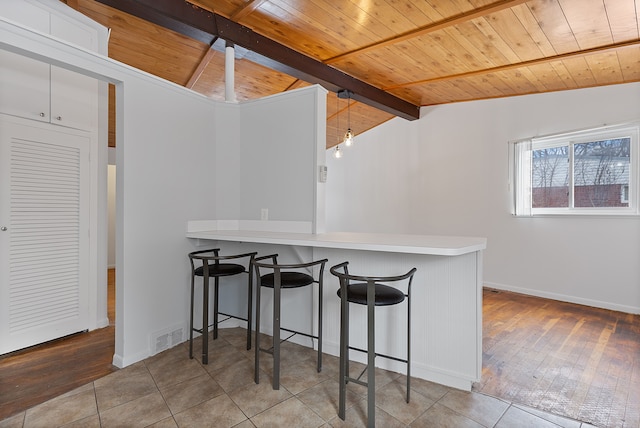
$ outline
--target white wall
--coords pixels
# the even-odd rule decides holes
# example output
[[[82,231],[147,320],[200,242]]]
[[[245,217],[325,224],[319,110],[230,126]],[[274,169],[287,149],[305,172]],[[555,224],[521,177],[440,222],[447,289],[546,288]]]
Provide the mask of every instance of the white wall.
[[[344,149],[344,158],[336,160],[328,152],[327,213],[327,230],[339,230],[482,236],[488,237],[488,247],[485,253],[485,282],[488,286],[640,314],[640,218],[515,218],[510,213],[510,192],[508,186],[508,142],[517,139],[640,119],[640,83],[631,84],[447,105],[422,109],[422,118],[413,122],[395,119],[357,137],[355,147]]]
[[[258,141],[251,135],[262,135],[272,138],[286,139],[293,148],[306,141],[315,149],[325,141],[318,140],[318,123],[326,123],[324,104],[318,102],[322,89],[314,87],[289,92],[273,99],[267,108],[277,111],[281,103],[291,109],[290,98],[300,97],[299,114],[311,126],[302,134],[278,133],[288,125],[288,117],[275,115],[269,123],[262,123],[262,132],[254,129],[244,137],[239,127],[243,106],[228,106],[104,57],[0,20],[0,48],[38,59],[116,84],[117,149],[116,153],[116,341],[114,363],[121,368],[153,354],[152,338],[156,334],[182,328],[186,338],[189,309],[189,266],[187,255],[198,243],[185,237],[187,220],[217,219],[217,214],[241,215],[242,202],[237,192],[225,193],[225,183],[243,194],[242,183],[253,184],[246,176],[266,182],[273,178],[262,176],[256,177],[250,168],[243,167],[244,158],[252,152],[246,148],[253,144],[270,145],[270,139]],[[103,188],[105,204],[100,244],[104,246],[103,268],[106,275],[107,232],[107,149],[96,160],[104,167]],[[271,161],[286,158],[288,152],[264,152],[261,160],[265,165],[279,164]],[[311,173],[305,179],[308,194],[315,194],[314,174],[316,167],[314,163],[307,165]],[[313,210],[303,209],[295,215],[297,219],[312,222],[315,217]],[[272,192],[280,198],[278,185],[263,187],[263,192]],[[234,180],[242,185],[234,188]],[[259,220],[260,212],[252,219]]]
[[[119,365],[126,365],[147,357],[150,352],[150,337],[161,330],[182,327],[186,333],[189,296],[189,272],[187,253],[194,248],[185,238],[186,222],[193,218],[206,218],[216,211],[216,201],[214,197],[215,145],[215,127],[214,107],[210,101],[196,95],[141,76],[131,76],[125,81],[123,93],[118,92],[118,98],[122,98],[122,138],[118,134],[117,169],[116,302],[116,353]]]
[[[115,165],[108,165],[107,176],[107,209],[108,211],[107,216],[108,220],[107,231],[108,229],[107,238],[107,268],[115,268],[116,263],[115,254],[115,244],[116,212],[116,166]]]
[[[189,315],[189,266],[186,255],[199,244],[209,249],[216,244],[185,239],[187,221],[199,219],[220,219],[216,214],[232,215],[231,219],[259,220],[261,214],[258,209],[247,212],[244,208],[248,194],[275,203],[275,209],[286,201],[302,205],[295,214],[294,220],[311,222],[313,218],[313,198],[304,195],[313,195],[315,160],[311,154],[302,160],[295,150],[313,153],[316,147],[313,122],[320,120],[315,100],[321,91],[317,88],[308,88],[272,97],[266,105],[260,102],[225,106],[191,92],[145,76],[129,76],[116,97],[122,97],[122,139],[118,134],[117,159],[117,213],[118,225],[116,262],[117,290],[123,294],[116,312],[116,328],[122,324],[123,347],[120,351],[116,342],[116,354],[122,357],[121,366],[146,358],[155,351],[151,341],[155,334],[182,328],[186,338]],[[292,105],[297,106],[298,121],[310,125],[296,133],[278,132],[288,125],[289,116],[269,115],[266,110],[290,109]],[[261,122],[250,122],[239,128],[234,126],[253,114],[271,118]],[[251,148],[270,146],[277,137],[277,149],[255,155]],[[289,220],[274,209],[275,219]],[[287,160],[295,159],[291,170],[287,169]],[[297,196],[291,187],[301,192],[303,196]],[[234,191],[226,193],[227,186]],[[252,191],[259,186],[260,192]]]
[[[240,126],[243,141],[240,164],[241,170],[245,172],[242,176],[242,193],[239,220],[261,219],[261,209],[267,208],[269,220],[288,221],[312,221],[314,217],[314,194],[315,168],[309,166],[315,165],[316,138],[315,129],[317,116],[314,105],[310,101],[307,91],[298,91],[286,97],[274,96],[247,103],[243,107]],[[324,90],[321,94],[326,97]]]

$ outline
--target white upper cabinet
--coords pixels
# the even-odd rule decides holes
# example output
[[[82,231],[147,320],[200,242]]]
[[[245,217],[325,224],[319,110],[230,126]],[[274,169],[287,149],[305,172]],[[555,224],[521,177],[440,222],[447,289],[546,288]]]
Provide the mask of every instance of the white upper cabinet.
[[[0,50],[0,112],[46,122],[50,121],[50,110],[49,106],[50,94],[50,66],[39,61],[2,50]],[[5,0],[0,0],[0,15],[6,18],[44,33],[50,34],[50,13],[25,1]]]
[[[95,129],[98,125],[98,94],[99,82],[95,79],[10,52],[0,50],[0,112],[12,115],[78,129]],[[96,30],[65,15],[61,15],[38,4],[25,1],[0,0],[0,15],[10,20],[85,48],[98,51],[98,38]]]
[[[80,129],[92,129],[98,127],[97,116],[98,88],[99,82],[95,79],[51,65],[51,122],[65,126]],[[62,17],[51,14],[51,34],[62,39],[91,50],[97,50],[97,37],[94,30],[75,23],[67,17]]]

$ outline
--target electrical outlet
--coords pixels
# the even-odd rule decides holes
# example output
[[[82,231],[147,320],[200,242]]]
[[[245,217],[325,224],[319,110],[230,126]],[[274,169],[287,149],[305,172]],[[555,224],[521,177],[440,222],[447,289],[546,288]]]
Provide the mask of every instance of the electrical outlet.
[[[267,221],[268,219],[268,209],[266,208],[262,208],[261,211],[261,220],[263,221]]]

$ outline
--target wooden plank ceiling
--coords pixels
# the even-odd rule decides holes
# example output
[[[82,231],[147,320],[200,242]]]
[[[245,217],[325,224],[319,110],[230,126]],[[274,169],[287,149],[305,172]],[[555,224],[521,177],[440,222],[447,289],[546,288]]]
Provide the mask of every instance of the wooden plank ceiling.
[[[415,106],[428,106],[456,102],[599,86],[640,81],[640,0],[257,0],[189,0],[192,6],[224,17],[284,46]],[[219,100],[224,100],[224,53],[204,43],[93,0],[65,0],[67,4],[111,29],[109,54],[112,58]],[[248,56],[236,59],[235,92],[239,101],[262,97],[310,84],[290,75],[250,60]],[[327,101],[327,148],[338,144],[347,127],[347,107],[349,103],[351,127],[357,135],[392,118],[393,114],[355,100],[340,99],[331,91]],[[183,5],[185,0],[172,0]]]

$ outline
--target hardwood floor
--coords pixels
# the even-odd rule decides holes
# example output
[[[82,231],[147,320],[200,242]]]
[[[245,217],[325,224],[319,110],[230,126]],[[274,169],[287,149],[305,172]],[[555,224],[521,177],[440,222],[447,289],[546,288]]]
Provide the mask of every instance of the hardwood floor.
[[[12,415],[83,385],[117,370],[112,364],[115,336],[115,271],[111,268],[108,273],[108,314],[111,326],[89,332],[76,334],[2,356],[0,356],[0,421]]]
[[[561,415],[585,421],[600,427],[640,427],[640,316],[511,293],[484,289],[483,366],[482,380],[473,386],[473,390]]]
[[[640,427],[640,316],[593,308],[511,293],[484,289],[483,369],[482,380],[474,385],[473,390],[556,414],[582,420],[600,427]],[[0,357],[0,420],[117,370],[111,363],[114,350],[114,325],[96,331],[77,335]],[[114,271],[109,271],[109,318],[114,321]]]

